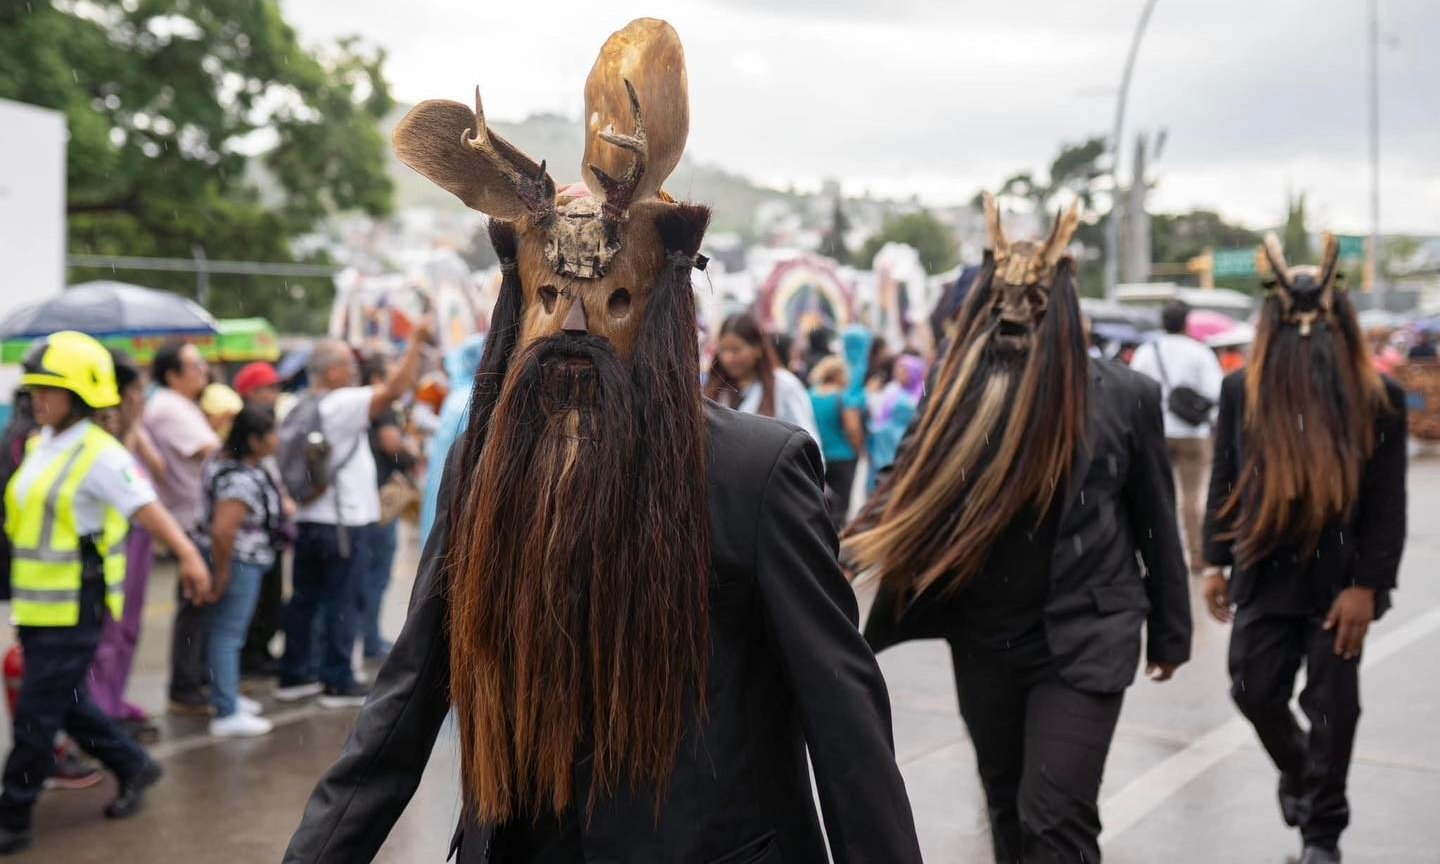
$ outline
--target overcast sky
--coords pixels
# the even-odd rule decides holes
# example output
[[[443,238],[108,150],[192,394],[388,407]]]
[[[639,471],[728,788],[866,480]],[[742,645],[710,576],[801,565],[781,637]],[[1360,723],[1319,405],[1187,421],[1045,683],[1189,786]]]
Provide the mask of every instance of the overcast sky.
[[[668,0],[662,3],[561,0],[348,0],[285,0],[285,10],[308,44],[355,32],[389,51],[388,73],[398,99],[445,98],[467,101],[478,82],[492,117],[515,120],[541,110],[580,116],[584,78],[606,36],[635,16],[660,14],[676,26],[687,51],[692,117],[689,154],[771,184],[816,187],[824,177],[840,178],[848,193],[919,194],[927,203],[956,203],[1022,169],[1047,165],[1062,141],[1109,133],[1125,51],[1144,0]],[[1312,227],[1363,233],[1369,226],[1366,3],[1361,0],[1159,0],[1139,57],[1127,115],[1127,140],[1136,130],[1168,129],[1168,143],[1152,175],[1158,182],[1151,209],[1212,208],[1258,227],[1280,221],[1287,189],[1308,192]],[[1381,0],[1382,226],[1386,232],[1440,233],[1440,6],[1435,0]],[[557,179],[578,174],[578,166],[552,166]]]

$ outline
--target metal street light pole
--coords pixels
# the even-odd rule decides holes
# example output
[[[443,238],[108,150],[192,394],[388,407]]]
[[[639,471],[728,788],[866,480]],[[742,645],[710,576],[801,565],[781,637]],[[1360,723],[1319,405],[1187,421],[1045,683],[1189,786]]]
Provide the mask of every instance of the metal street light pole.
[[[1108,300],[1114,300],[1118,281],[1119,227],[1119,166],[1126,105],[1128,92],[1139,47],[1157,0],[1146,0],[1134,33],[1125,64],[1117,100],[1114,128],[1109,142],[1112,156],[1110,167],[1112,190],[1112,206],[1107,222],[1104,278],[1105,295]]]

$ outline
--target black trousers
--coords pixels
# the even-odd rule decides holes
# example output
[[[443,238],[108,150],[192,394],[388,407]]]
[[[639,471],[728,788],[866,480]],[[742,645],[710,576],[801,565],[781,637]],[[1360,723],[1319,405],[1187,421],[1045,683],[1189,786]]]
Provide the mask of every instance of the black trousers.
[[[208,644],[208,609],[193,604],[184,598],[181,586],[177,585],[176,601],[177,605],[172,634],[169,698],[173,702],[191,704],[208,704],[208,699],[203,689],[209,683]]]
[[[1123,702],[1123,694],[1096,694],[1076,690],[1058,677],[1043,637],[1036,638],[1005,652],[958,638],[950,642],[960,708],[975,749],[981,782],[986,794],[996,864],[1093,864],[1100,861],[1098,796],[1103,770]]]
[[[275,563],[264,575],[258,600],[241,654],[241,674],[258,674],[272,668],[276,659],[271,653],[269,645],[282,626],[284,608],[283,579],[283,555],[277,555]]]
[[[833,524],[837,531],[841,530],[847,522],[857,466],[857,460],[831,461],[825,463],[825,477],[827,510]]]
[[[53,767],[56,733],[63,729],[75,743],[102,763],[124,783],[145,767],[149,757],[91,700],[85,680],[100,639],[104,611],[101,581],[97,578],[88,581],[82,591],[80,621],[73,627],[18,627],[24,660],[24,672],[13,724],[13,747],[3,769],[3,793],[0,797],[0,826],[17,831],[29,828],[33,808]]]
[[[1311,616],[1274,616],[1243,607],[1237,610],[1230,643],[1229,660],[1233,698],[1240,711],[1254,725],[1263,747],[1281,773],[1286,789],[1298,793],[1299,827],[1307,845],[1334,846],[1350,820],[1346,785],[1359,714],[1359,658],[1345,660],[1333,654],[1334,632],[1322,630],[1323,613]],[[1308,733],[1301,728],[1290,705],[1301,662],[1306,666],[1306,683],[1298,701],[1310,724]]]

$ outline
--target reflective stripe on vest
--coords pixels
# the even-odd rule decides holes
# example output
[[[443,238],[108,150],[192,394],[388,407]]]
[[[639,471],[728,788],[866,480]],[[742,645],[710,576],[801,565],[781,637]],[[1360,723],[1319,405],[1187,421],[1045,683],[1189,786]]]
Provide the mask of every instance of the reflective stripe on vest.
[[[24,462],[6,488],[6,532],[12,543],[12,619],[16,625],[39,627],[73,626],[78,624],[83,570],[81,539],[75,524],[74,500],[81,484],[98,459],[107,449],[124,446],[99,427],[91,425],[79,443],[54,457],[38,474],[21,500],[17,482],[24,468]],[[122,616],[124,599],[125,545],[129,521],[113,507],[105,507],[102,532],[92,539],[101,558],[107,609],[118,620]],[[27,448],[27,461],[33,457],[35,438]]]

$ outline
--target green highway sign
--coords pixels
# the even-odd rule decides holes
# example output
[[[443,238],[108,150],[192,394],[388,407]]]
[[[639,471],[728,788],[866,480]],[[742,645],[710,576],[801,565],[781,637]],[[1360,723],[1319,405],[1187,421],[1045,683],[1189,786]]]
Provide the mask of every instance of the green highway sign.
[[[1230,278],[1250,276],[1256,275],[1256,250],[1252,247],[1228,249],[1218,249],[1213,252],[1213,275],[1217,278]]]
[[[1343,260],[1363,260],[1366,255],[1367,238],[1363,236],[1347,235],[1338,235],[1339,247],[1339,257]]]

